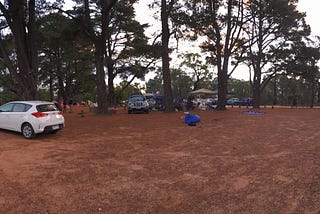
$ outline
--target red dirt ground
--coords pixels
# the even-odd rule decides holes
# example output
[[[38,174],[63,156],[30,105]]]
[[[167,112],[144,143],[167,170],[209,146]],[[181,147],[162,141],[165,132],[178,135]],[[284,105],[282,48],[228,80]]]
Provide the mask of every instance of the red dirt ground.
[[[127,114],[123,109],[110,116],[98,116],[93,113],[89,113],[87,108],[77,107],[74,113],[65,113],[66,125],[65,129],[54,135],[41,135],[33,140],[26,140],[19,134],[0,130],[0,213],[223,213],[320,213],[320,109],[261,108],[263,115],[247,115],[242,113],[243,108],[231,108],[226,111],[195,111],[201,118],[201,123],[196,126],[187,126],[181,119],[182,113],[165,114],[158,112],[147,114]],[[85,110],[85,118],[79,115],[80,110]]]

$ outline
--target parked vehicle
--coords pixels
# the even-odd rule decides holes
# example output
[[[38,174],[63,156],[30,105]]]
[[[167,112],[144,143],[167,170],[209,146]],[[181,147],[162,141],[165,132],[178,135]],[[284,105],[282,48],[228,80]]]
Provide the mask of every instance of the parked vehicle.
[[[155,105],[155,110],[160,111],[164,111],[165,109],[165,96],[160,94],[154,94],[154,98],[156,102]]]
[[[209,105],[217,105],[218,98],[207,98],[206,100],[206,104]]]
[[[147,100],[144,95],[140,94],[134,94],[132,95],[131,95],[128,101],[128,114],[130,114],[136,112],[142,112],[149,113],[149,105],[147,101]]]
[[[28,139],[32,139],[39,133],[56,133],[64,127],[64,118],[61,111],[57,108],[55,104],[51,102],[39,101],[13,101],[0,106],[0,128],[14,131],[21,132],[24,137]]]
[[[152,94],[144,94],[145,97],[149,105],[149,109],[155,109],[156,105],[156,101],[154,95]]]
[[[247,106],[252,106],[253,104],[253,99],[251,98],[246,98],[242,99],[242,105]]]
[[[251,98],[245,98],[234,102],[234,105],[245,106],[251,106],[253,103]]]
[[[227,104],[230,105],[238,105],[240,100],[238,99],[240,98],[231,98],[227,100]]]

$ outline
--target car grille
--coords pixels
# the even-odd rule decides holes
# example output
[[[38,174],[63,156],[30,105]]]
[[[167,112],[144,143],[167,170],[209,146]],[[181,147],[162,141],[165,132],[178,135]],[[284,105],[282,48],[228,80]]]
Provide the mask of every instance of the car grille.
[[[144,102],[135,102],[134,105],[136,107],[141,107],[145,106]]]

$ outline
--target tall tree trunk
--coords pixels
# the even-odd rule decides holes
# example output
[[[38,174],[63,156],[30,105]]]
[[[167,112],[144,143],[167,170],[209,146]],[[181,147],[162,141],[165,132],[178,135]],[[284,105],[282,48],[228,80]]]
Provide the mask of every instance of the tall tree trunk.
[[[262,66],[261,66],[263,55],[263,32],[263,18],[264,18],[262,14],[259,14],[260,18],[259,19],[259,24],[258,29],[259,27],[258,34],[258,52],[256,56],[252,54],[252,58],[254,69],[253,89],[253,108],[260,108],[261,88],[261,80],[262,70],[261,72]]]
[[[277,90],[278,92],[277,87],[277,79],[275,76],[273,83],[273,105],[277,105]]]
[[[21,99],[34,99],[38,98],[37,87],[38,70],[37,59],[36,31],[35,8],[35,0],[30,0],[27,8],[23,1],[8,1],[9,4],[8,11],[1,2],[0,5],[0,9],[4,16],[8,24],[13,35],[16,47],[16,51],[18,64],[18,71],[14,69],[10,71],[15,78],[22,87],[23,91],[21,95]],[[28,18],[26,23],[26,17]]]
[[[53,82],[53,78],[54,80],[52,71],[51,69],[49,76],[49,97],[50,101],[53,101],[54,99],[54,95]]]
[[[318,82],[317,85],[317,102],[319,105],[320,99],[320,82]]]
[[[109,64],[107,65],[108,71],[108,90],[107,99],[109,106],[116,106],[117,103],[116,98],[114,83],[114,79],[115,77],[114,73],[113,64]]]
[[[316,89],[314,80],[311,84],[310,95],[310,108],[313,108],[314,106],[315,91]]]
[[[115,106],[117,105],[117,101],[116,97],[115,88],[113,82],[114,79],[108,78],[108,93],[107,98],[109,106]]]
[[[29,58],[28,56],[31,69],[31,76],[33,77],[31,83],[31,95],[33,99],[39,98],[38,97],[37,85],[38,81],[38,63],[37,42],[36,22],[35,5],[35,0],[30,0],[29,3],[29,13],[28,34],[28,42]]]
[[[162,62],[163,78],[164,84],[165,106],[166,106],[165,111],[168,112],[174,112],[173,99],[171,84],[171,78],[169,64],[169,47],[168,49],[169,44],[169,40],[170,36],[168,22],[168,7],[166,3],[166,0],[161,0],[161,13],[162,33],[162,49],[161,53],[162,57]]]
[[[65,76],[64,74],[63,76],[62,60],[61,52],[61,48],[57,48],[54,53],[55,61],[56,72],[57,74],[58,86],[60,94],[64,102],[67,102],[68,96],[65,87],[66,87],[65,84],[64,80]]]
[[[228,76],[227,71],[224,71],[224,69],[220,69],[220,71],[218,71],[218,97],[217,110],[226,110],[227,96],[227,84]]]
[[[259,89],[261,89],[260,85],[261,87],[261,70],[260,72],[256,70],[255,69],[253,84],[253,108],[260,108],[260,96],[261,90]]]
[[[218,67],[218,97],[217,110],[226,110],[227,99],[228,85],[228,73],[229,59],[231,55],[232,46],[231,44],[231,40],[232,22],[231,24],[232,16],[232,4],[233,4],[232,0],[228,0],[228,6],[227,27],[227,31],[224,42],[223,47],[222,47],[220,43],[222,40],[220,27],[216,20],[217,20],[218,13],[214,6],[212,8],[214,16],[214,25],[217,39],[216,43],[218,63],[217,65]],[[216,3],[216,2],[212,4],[214,5]]]
[[[95,56],[96,74],[97,96],[97,104],[98,102],[97,113],[100,114],[107,114],[108,112],[106,87],[106,83],[105,78],[106,74],[104,68],[105,55],[106,47],[106,39],[109,32],[108,26],[109,14],[112,8],[118,0],[98,1],[101,7],[101,32],[96,32],[96,27],[92,25],[93,21],[91,19],[90,13],[91,9],[89,5],[89,0],[84,0],[85,24],[84,28],[88,33],[92,41],[95,48]]]
[[[96,67],[97,71],[96,72],[97,95],[97,102],[98,106],[97,111],[98,114],[104,114],[108,113],[107,99],[106,86],[105,78],[104,61],[104,49],[96,45],[96,54],[95,52]]]

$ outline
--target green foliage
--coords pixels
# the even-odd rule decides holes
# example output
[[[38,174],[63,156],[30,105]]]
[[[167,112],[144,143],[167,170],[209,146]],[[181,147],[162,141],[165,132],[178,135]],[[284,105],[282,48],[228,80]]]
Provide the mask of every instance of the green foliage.
[[[277,78],[276,81],[269,82],[262,94],[261,99],[261,105],[273,105],[274,96],[276,96],[277,103],[274,104],[279,105],[292,106],[294,98],[299,106],[311,106],[315,99],[318,105],[320,100],[317,99],[316,94],[312,93],[312,90],[314,90],[312,83],[301,77],[289,76],[282,75]],[[316,87],[319,88],[319,86]],[[315,89],[318,90],[320,89]]]
[[[91,50],[92,47],[85,35],[74,20],[68,18],[60,14],[50,14],[43,17],[39,22],[41,27],[40,30],[39,39],[41,46],[41,53],[40,61],[41,69],[39,73],[41,82],[43,86],[48,88],[51,99],[67,99],[71,98],[79,100],[84,100],[89,99],[94,100],[95,96],[95,77],[93,74],[93,56]],[[54,94],[59,97],[53,98]]]
[[[93,28],[94,34],[91,33],[91,37],[95,44],[95,48],[100,47],[106,47],[100,53],[104,59],[103,61],[104,65],[107,69],[99,72],[107,74],[108,84],[108,97],[109,105],[116,105],[117,94],[114,85],[114,79],[118,77],[128,82],[129,83],[122,86],[127,88],[134,79],[144,79],[144,77],[151,69],[154,62],[160,55],[159,44],[148,44],[148,38],[143,34],[147,25],[143,25],[135,20],[135,12],[131,1],[120,0],[115,3],[107,15],[106,12],[104,18],[101,11],[103,2],[90,1],[91,5],[95,5],[94,10],[90,11],[92,16],[90,22],[97,26]],[[95,35],[99,34],[99,39],[95,39]],[[101,73],[99,79],[101,79],[103,75]],[[103,69],[100,64],[100,70]]]
[[[163,94],[163,80],[161,70],[159,67],[158,70],[154,73],[156,74],[154,78],[153,79],[149,79],[146,83],[146,92],[149,93],[156,93]]]
[[[9,90],[8,89],[7,87],[3,87],[2,89],[1,87],[0,94],[0,105],[1,105],[7,102],[15,100],[19,100],[20,98],[20,96],[16,93],[13,92]]]
[[[261,92],[272,78],[287,71],[283,62],[288,58],[288,53],[293,51],[287,48],[300,41],[310,33],[310,29],[306,24],[304,18],[305,15],[296,10],[296,6],[292,0],[252,0],[245,10],[246,19],[243,26],[244,37],[246,41],[247,47],[244,57],[241,59],[254,71],[253,78],[253,87],[254,107],[259,107],[260,103],[260,96]]]
[[[117,75],[125,79],[132,75],[142,79],[148,71],[148,67],[151,59],[151,62],[155,58],[159,58],[160,54],[158,45],[148,45],[148,38],[143,34],[147,25],[142,25],[137,21],[135,19],[135,12],[133,6],[127,1],[119,1],[112,10],[112,16],[108,24],[110,33],[108,40],[107,52],[107,58],[112,61],[107,61],[107,64],[112,63],[115,69],[113,73],[114,78]]]
[[[36,23],[36,1],[27,1],[23,3],[19,1],[5,1],[0,3],[0,10],[2,15],[0,19],[1,24],[0,45],[1,61],[5,68],[3,72],[5,81],[10,80],[12,84],[12,86],[8,85],[4,85],[4,87],[8,87],[9,90],[19,95],[21,99],[33,99],[37,98],[37,73],[38,69],[37,60],[37,47],[36,34],[37,34]],[[7,45],[9,40],[11,44]],[[8,40],[9,36],[12,39]],[[11,87],[15,86],[15,88]]]
[[[317,64],[320,58],[319,40],[318,44],[312,43],[312,44],[308,46],[305,42],[301,41],[300,42],[296,42],[290,45],[290,47],[282,54],[286,57],[285,58],[283,65],[285,68],[288,74],[292,74],[295,76],[301,76],[305,79],[310,81],[319,79],[319,68]],[[283,58],[285,57],[280,57]]]
[[[175,98],[182,97],[187,97],[187,93],[191,91],[192,91],[193,82],[191,77],[185,72],[181,69],[171,69],[171,80],[173,97]],[[163,89],[163,85],[162,72],[160,68],[156,71],[156,76],[152,79],[151,79],[146,82],[146,92],[149,93],[153,93],[164,94]]]
[[[208,88],[209,82],[213,75],[211,71],[210,73],[209,66],[205,63],[204,62],[205,60],[201,58],[201,55],[197,53],[186,53],[188,54],[180,55],[180,58],[184,58],[183,62],[180,64],[181,68],[181,69],[185,70],[187,74],[191,77],[193,84],[193,90],[196,90],[202,88]]]
[[[228,90],[230,91],[234,91],[235,93],[235,95],[231,95],[231,96],[235,96],[241,99],[246,98],[252,98],[252,94],[251,85],[249,81],[239,80],[240,79],[229,78],[228,83]]]
[[[131,84],[129,86],[125,87],[124,86],[128,84],[126,83],[128,82],[124,81],[120,83],[121,84],[117,86],[115,90],[117,95],[117,103],[122,103],[124,101],[128,100],[128,99],[131,95],[132,94],[136,92],[139,92],[144,89],[137,83]]]
[[[193,82],[189,75],[180,68],[181,69],[171,69],[171,75],[172,85],[173,97],[176,98],[186,98],[188,93],[188,92],[192,91]],[[205,82],[204,80],[203,82]]]

